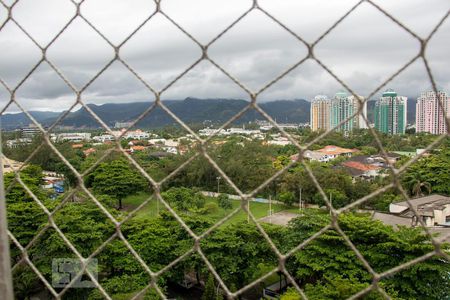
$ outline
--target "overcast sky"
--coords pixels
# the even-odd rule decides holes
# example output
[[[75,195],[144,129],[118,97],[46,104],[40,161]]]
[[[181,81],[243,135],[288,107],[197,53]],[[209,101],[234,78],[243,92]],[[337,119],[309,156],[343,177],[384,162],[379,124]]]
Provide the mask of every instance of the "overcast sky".
[[[315,55],[358,93],[365,96],[418,53],[420,45],[414,38],[369,4],[363,3],[315,47]],[[210,46],[209,56],[251,90],[255,92],[307,55],[306,47],[277,24],[259,11],[252,11],[248,16]],[[161,15],[157,14],[123,45],[120,52],[121,57],[156,90],[161,90],[201,56],[201,48]],[[81,88],[114,57],[112,47],[78,17],[48,49],[47,56],[76,87]],[[202,44],[206,44],[251,6],[251,0],[162,0],[161,6],[164,11]],[[309,0],[259,0],[260,5],[306,41],[313,42],[358,1],[351,0]],[[86,0],[81,7],[81,13],[114,44],[119,44],[154,11],[155,6],[152,0]],[[46,45],[71,18],[75,12],[75,7],[69,0],[20,0],[12,12],[15,19],[42,45]],[[183,99],[187,97],[210,98],[235,98],[248,99],[246,93],[209,62],[203,61],[162,94],[163,99]],[[259,99],[263,101],[283,99],[310,99],[319,94],[332,95],[342,87],[313,61],[307,61],[264,92]],[[67,109],[75,99],[73,93],[48,65],[43,63],[17,91],[17,100],[30,110],[48,110],[59,111]],[[13,89],[42,56],[41,52],[15,24],[8,22],[0,32],[0,77]],[[152,101],[154,96],[121,64],[116,62],[86,89],[82,98],[89,103]],[[377,0],[379,4],[421,37],[426,37],[450,8],[450,0]],[[450,92],[450,22],[448,18],[430,42],[427,55],[439,86]],[[415,96],[431,86],[422,62],[418,61],[387,86],[406,96]],[[0,85],[0,105],[4,107],[9,97]],[[7,11],[0,6],[0,25],[6,18]],[[8,112],[18,111],[14,106]],[[4,1],[8,6],[13,1]]]

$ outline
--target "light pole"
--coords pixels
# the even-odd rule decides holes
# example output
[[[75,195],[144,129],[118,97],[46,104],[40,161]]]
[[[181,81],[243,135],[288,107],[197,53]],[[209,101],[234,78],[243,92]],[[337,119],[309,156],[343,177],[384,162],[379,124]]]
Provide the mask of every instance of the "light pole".
[[[272,223],[272,206],[271,195],[269,195],[269,222]]]
[[[332,202],[332,194],[330,191],[330,216],[332,216],[332,211],[333,207]]]
[[[217,192],[219,195],[220,191],[220,181],[221,177],[219,176],[216,177],[217,181]]]
[[[302,189],[303,188],[299,187],[299,210],[301,213],[302,209]]]

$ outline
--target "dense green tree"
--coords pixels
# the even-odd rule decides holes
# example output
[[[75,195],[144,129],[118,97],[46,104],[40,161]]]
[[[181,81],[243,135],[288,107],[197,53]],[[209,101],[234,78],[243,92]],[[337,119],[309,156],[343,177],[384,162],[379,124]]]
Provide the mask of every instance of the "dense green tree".
[[[281,193],[278,197],[278,200],[286,204],[287,205],[291,206],[295,203],[297,199],[296,200],[295,195],[293,192],[289,191]]]
[[[232,205],[231,200],[230,200],[228,195],[224,194],[220,194],[217,198],[218,204],[220,208],[227,209],[231,209],[232,207]]]
[[[338,169],[332,169],[325,164],[317,163],[311,163],[310,168],[324,191],[334,191],[336,195],[343,196],[334,204],[337,208],[349,203],[354,189],[351,177],[343,171]],[[296,196],[299,192],[300,187],[302,191],[302,200],[308,203],[313,203],[321,205],[325,205],[323,199],[320,195],[318,189],[306,170],[303,166],[298,166],[291,171],[284,174],[280,181],[281,190],[291,192]]]
[[[271,265],[273,269],[276,265],[276,259],[268,244],[263,241],[263,238],[255,226],[244,222],[235,223],[214,232],[201,242],[202,249],[221,277],[228,286],[234,285],[239,288],[247,284],[255,278],[255,273],[259,272],[258,265],[263,264]]]
[[[329,230],[317,238],[301,251],[295,253],[289,264],[289,268],[308,294],[314,299],[344,299],[371,284],[371,276],[344,241],[342,237],[334,230]],[[392,227],[384,225],[380,222],[371,220],[367,217],[349,214],[340,216],[339,225],[377,273],[382,272],[432,251],[433,247],[420,229],[401,228],[396,231]],[[411,267],[382,282],[383,288],[395,298],[398,294],[402,299],[445,299],[450,293],[450,284],[448,280],[448,273],[450,269],[450,264],[438,258],[432,258],[426,261],[418,263]],[[327,214],[308,213],[304,216],[293,220],[283,243],[284,247],[293,247],[330,222]],[[430,289],[430,286],[439,286],[439,289]],[[335,282],[340,282],[338,287]]]
[[[422,158],[418,161],[410,166],[402,177],[402,181],[411,195],[418,196],[431,193],[431,192],[444,194],[446,195],[450,195],[450,185],[447,183],[450,182],[450,149],[443,149],[436,154],[433,154],[427,157]]]
[[[207,280],[205,286],[201,299],[204,300],[211,300],[215,299],[215,288],[214,279],[212,275],[209,275]]]
[[[44,211],[25,189],[15,178],[15,173],[7,173],[4,177],[4,183],[6,191],[5,196],[7,203],[7,213],[9,230],[13,233],[22,245],[27,245],[38,231],[48,221]],[[20,177],[22,181],[43,204],[49,206],[50,204],[47,197],[48,193],[39,186],[42,184],[42,170],[39,166],[29,165],[20,172]],[[15,256],[15,248],[11,256]]]
[[[122,199],[127,196],[140,192],[149,190],[149,185],[139,172],[132,168],[126,160],[122,159],[118,159],[110,162],[101,163],[91,174],[89,174],[85,181],[87,186],[92,188],[95,193],[100,195],[105,194],[117,199],[119,209],[122,209]]]
[[[180,188],[172,188],[162,193],[162,197],[171,205],[182,212],[186,212],[190,210],[200,209],[204,207],[206,199],[200,192],[197,192],[192,189],[182,187]]]

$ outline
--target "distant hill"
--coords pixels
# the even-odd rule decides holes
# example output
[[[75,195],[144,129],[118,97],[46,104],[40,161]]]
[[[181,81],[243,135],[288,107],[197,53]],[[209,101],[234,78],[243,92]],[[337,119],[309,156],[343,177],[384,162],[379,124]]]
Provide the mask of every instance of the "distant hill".
[[[27,126],[32,122],[25,113],[17,113],[15,114],[5,114],[0,116],[0,125],[2,129],[10,130],[19,128]],[[39,111],[30,111],[30,113],[38,122],[42,123],[46,123],[47,120],[52,119],[56,120],[56,119],[60,114],[59,112]]]
[[[248,102],[244,100],[224,99],[205,99],[187,98],[184,100],[167,100],[162,102],[182,120],[188,124],[201,123],[208,120],[214,123],[223,123],[247,106]],[[280,122],[300,123],[309,122],[309,117],[310,103],[305,100],[281,100],[277,101],[260,103],[261,108],[267,112],[270,116]],[[114,126],[115,122],[124,122],[134,120],[144,112],[152,103],[140,103],[105,104],[101,105],[88,104],[89,108],[93,111],[109,126]],[[76,128],[97,128],[101,125],[94,120],[84,107],[77,111],[69,113],[66,118],[59,124],[65,126],[73,126]],[[162,108],[158,107],[139,122],[137,127],[147,128],[160,127],[176,123]],[[8,129],[20,128],[31,123],[22,112],[21,114],[8,114],[1,116],[0,120],[3,124],[3,128]],[[32,115],[39,115],[38,121],[47,126],[53,123],[60,113],[48,113],[32,112]],[[263,120],[264,118],[257,112],[253,110],[249,110],[234,123],[240,124],[258,119]]]
[[[162,102],[176,115],[187,124],[201,123],[207,120],[217,124],[225,122],[248,105],[248,101],[236,99],[205,99],[187,98],[183,100],[166,100]],[[310,114],[310,102],[302,99],[296,100],[282,100],[260,103],[261,108],[279,123],[304,123],[309,122]],[[93,110],[108,126],[113,126],[117,122],[125,122],[134,120],[144,112],[152,103],[136,102],[134,103],[111,103],[100,105],[88,104],[89,108]],[[100,124],[83,108],[77,111],[69,113],[59,125],[66,126],[72,126],[76,128],[99,128]],[[158,107],[138,123],[137,127],[146,128],[155,128],[175,124],[174,120],[162,109]],[[2,129],[10,130],[26,126],[31,123],[24,113],[5,114],[0,117]],[[31,111],[31,115],[44,126],[50,126],[62,112],[48,112]],[[240,124],[259,119],[263,121],[264,117],[254,110],[249,110],[234,123]],[[409,98],[408,113],[408,122],[415,121],[415,98]],[[368,105],[369,120],[373,122],[373,109],[375,104],[375,100],[369,100]]]

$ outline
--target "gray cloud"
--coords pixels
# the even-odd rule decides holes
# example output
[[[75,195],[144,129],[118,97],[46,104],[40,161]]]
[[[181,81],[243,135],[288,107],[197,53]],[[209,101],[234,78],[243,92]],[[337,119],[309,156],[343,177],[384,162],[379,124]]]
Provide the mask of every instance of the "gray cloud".
[[[315,53],[326,65],[359,94],[367,95],[416,54],[420,45],[412,36],[366,2],[316,45]],[[306,55],[306,47],[260,11],[254,11],[209,47],[209,56],[251,90],[257,91]],[[161,15],[156,15],[137,32],[120,50],[121,57],[152,87],[160,91],[201,56],[201,48]],[[114,57],[113,48],[82,20],[77,18],[48,50],[47,57],[78,89],[84,85]],[[253,1],[231,0],[227,1],[211,0],[162,0],[162,8],[166,13],[202,43],[207,43],[250,7]],[[333,1],[260,0],[259,4],[306,41],[313,42],[358,1],[354,0]],[[127,1],[109,0],[87,0],[81,7],[81,12],[91,22],[115,45],[119,44],[155,10],[154,1],[142,0]],[[46,45],[74,15],[75,7],[70,1],[54,0],[20,0],[13,10],[13,15],[40,45]],[[210,63],[204,60],[161,95],[163,99],[182,99],[188,96],[206,98],[226,97],[248,99],[245,92]],[[341,88],[340,84],[310,59],[259,95],[261,101],[281,99],[311,98],[320,93],[331,95]],[[75,95],[47,64],[43,63],[17,91],[17,98],[28,110],[65,110],[73,103]],[[140,81],[120,63],[116,62],[87,88],[83,95],[85,102],[100,104],[110,102],[151,101],[154,97]],[[41,51],[10,21],[0,32],[0,78],[13,88],[40,59]],[[447,0],[380,0],[376,2],[421,37],[426,37],[450,7]],[[449,53],[450,21],[447,20],[433,38],[426,53],[438,84],[449,91],[450,87]],[[421,61],[417,61],[386,87],[394,87],[400,94],[415,95],[431,85]],[[10,97],[0,86],[0,105],[4,106]],[[0,7],[0,22],[6,18],[6,11]]]

